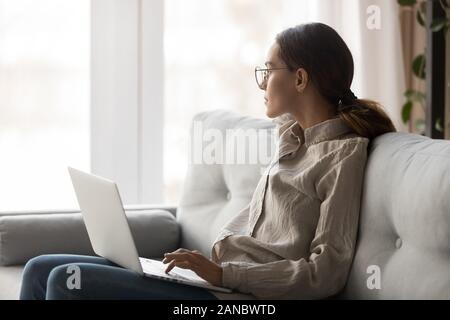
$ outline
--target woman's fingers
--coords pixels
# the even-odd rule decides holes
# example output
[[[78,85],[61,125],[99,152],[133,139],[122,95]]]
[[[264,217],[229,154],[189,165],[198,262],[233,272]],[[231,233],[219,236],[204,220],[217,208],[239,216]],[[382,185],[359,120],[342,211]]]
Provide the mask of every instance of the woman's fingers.
[[[186,251],[175,252],[169,253],[165,253],[164,256],[163,263],[171,261],[174,257],[181,257],[181,258],[190,260],[194,262],[199,263],[205,260],[210,260],[205,257],[198,251],[197,250],[191,251],[186,250]]]
[[[172,261],[174,259],[191,261],[196,258],[190,253],[186,253],[182,252],[184,253],[173,253],[165,254],[165,257],[162,262],[165,263]]]
[[[173,252],[171,253],[178,253],[187,252],[191,252],[190,250],[183,248],[179,248]]]
[[[203,256],[201,252],[197,250],[189,250],[182,248],[180,248],[173,252],[164,254],[164,258],[162,261],[164,264],[169,263],[168,267],[166,269],[166,273],[170,272],[175,266],[182,268],[189,269],[193,271],[200,276],[203,276],[207,273],[210,262],[207,258]]]
[[[191,253],[186,252],[180,253],[174,253],[166,254],[165,257],[162,262],[165,263],[170,263],[166,270],[166,274],[176,266],[184,268],[193,270],[194,272],[198,265],[198,261],[197,263],[198,258]]]
[[[186,269],[190,269],[192,268],[191,264],[187,261],[180,261],[174,260],[170,262],[165,272],[168,273],[172,270],[175,266],[178,267]]]
[[[169,253],[165,253],[164,255],[174,253],[181,253],[186,252],[191,253],[195,252],[196,253],[201,253],[197,250],[191,250],[193,251],[183,248],[178,248],[178,249],[174,251]]]
[[[181,248],[173,252],[164,254],[165,257],[162,262],[165,264],[169,263],[168,267],[167,267],[165,272],[168,273],[176,266],[181,268],[188,269],[192,270],[199,276],[205,280],[213,284],[218,285],[222,285],[222,270],[221,266],[204,256],[200,251],[196,250],[192,250],[192,251]]]

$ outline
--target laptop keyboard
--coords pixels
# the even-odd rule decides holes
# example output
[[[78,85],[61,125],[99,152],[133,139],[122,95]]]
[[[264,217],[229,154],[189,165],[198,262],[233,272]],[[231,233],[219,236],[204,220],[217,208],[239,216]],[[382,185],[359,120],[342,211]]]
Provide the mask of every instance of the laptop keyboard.
[[[167,274],[165,271],[168,265],[161,264],[163,263],[159,261],[154,261],[149,259],[143,258],[139,258],[141,262],[142,267],[145,273],[153,274],[165,277],[170,277],[175,279],[192,281],[195,282],[202,283],[206,281],[202,279],[195,279],[192,277],[187,277],[182,275],[178,273],[174,270],[173,269]]]

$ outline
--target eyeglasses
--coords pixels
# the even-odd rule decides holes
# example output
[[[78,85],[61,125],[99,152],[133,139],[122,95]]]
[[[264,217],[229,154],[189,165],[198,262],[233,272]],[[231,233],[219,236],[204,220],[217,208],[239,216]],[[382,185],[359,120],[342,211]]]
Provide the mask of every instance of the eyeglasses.
[[[272,68],[262,68],[258,66],[256,66],[255,69],[255,77],[257,84],[260,89],[265,90],[266,88],[267,82],[269,77],[270,71],[274,70],[289,69],[288,67]]]

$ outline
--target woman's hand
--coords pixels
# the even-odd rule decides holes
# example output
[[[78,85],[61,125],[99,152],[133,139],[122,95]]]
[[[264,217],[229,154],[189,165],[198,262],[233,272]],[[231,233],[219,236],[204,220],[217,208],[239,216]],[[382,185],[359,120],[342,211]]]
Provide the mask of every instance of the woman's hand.
[[[169,263],[169,264],[165,272],[168,273],[176,266],[185,269],[189,269],[195,272],[199,276],[213,285],[218,286],[222,286],[222,267],[218,264],[209,259],[202,255],[199,251],[195,250],[191,251],[183,248],[180,248],[173,252],[164,254],[165,257],[162,262],[165,263]]]

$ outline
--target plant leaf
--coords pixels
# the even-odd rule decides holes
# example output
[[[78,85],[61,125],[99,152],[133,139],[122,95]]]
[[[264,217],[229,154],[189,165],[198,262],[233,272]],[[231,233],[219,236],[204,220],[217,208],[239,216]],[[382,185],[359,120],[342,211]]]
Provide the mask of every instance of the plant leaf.
[[[442,18],[438,18],[434,20],[433,20],[430,26],[431,31],[433,32],[437,32],[444,28],[448,23],[448,19],[445,17],[440,17]]]
[[[420,54],[413,60],[412,67],[414,75],[421,79],[425,79],[425,71],[426,59],[424,54]]]
[[[435,124],[435,129],[440,132],[443,132],[443,128],[441,124],[441,118],[437,118]]]
[[[418,10],[416,16],[416,18],[418,22],[420,25],[425,27],[425,25],[424,16],[422,12]]]
[[[416,4],[418,2],[415,0],[397,0],[398,4],[401,6],[411,6]]]
[[[402,117],[403,123],[405,123],[406,124],[410,119],[412,108],[413,105],[411,101],[408,101],[403,105],[402,110]]]
[[[419,91],[415,90],[407,90],[404,94],[408,101],[415,102],[423,102],[426,98],[425,94]]]

